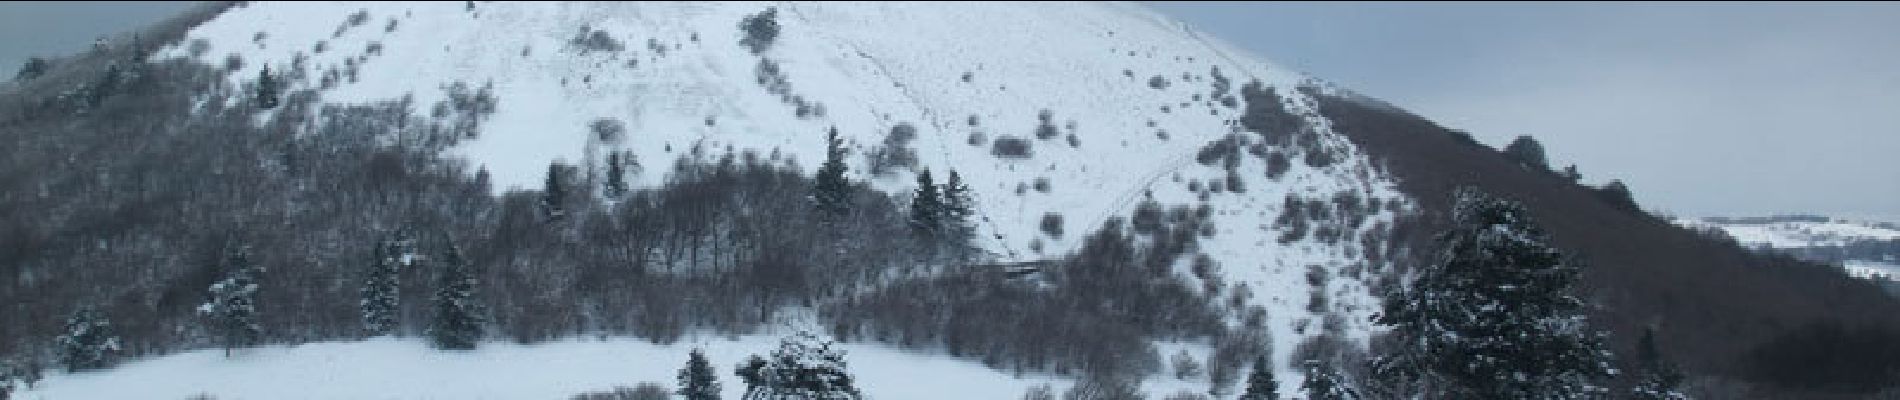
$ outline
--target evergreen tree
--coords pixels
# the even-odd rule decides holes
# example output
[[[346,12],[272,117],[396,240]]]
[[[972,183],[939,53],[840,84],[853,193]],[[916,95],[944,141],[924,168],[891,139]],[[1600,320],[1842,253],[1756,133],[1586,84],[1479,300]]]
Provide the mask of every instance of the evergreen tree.
[[[1271,365],[1265,356],[1257,358],[1248,377],[1246,388],[1237,400],[1277,400],[1279,397],[1277,393],[1278,384],[1274,377]]]
[[[953,236],[959,238],[966,237],[969,233],[969,218],[974,215],[974,206],[969,187],[965,185],[957,172],[953,169],[941,190],[945,212],[943,223],[947,230],[951,232]]]
[[[276,107],[279,101],[278,87],[278,83],[276,79],[270,72],[268,65],[266,65],[261,68],[259,77],[257,81],[256,96],[260,108],[269,109]]]
[[[917,177],[917,184],[912,201],[910,211],[910,223],[914,231],[921,236],[929,237],[934,236],[941,231],[946,213],[945,203],[937,185],[933,181],[928,169],[923,169]]]
[[[717,379],[716,374],[701,349],[695,349],[690,352],[688,363],[678,373],[677,377],[679,386],[677,394],[686,400],[720,400],[720,385]]]
[[[1565,167],[1561,173],[1563,177],[1573,183],[1577,183],[1581,181],[1582,177],[1576,165],[1572,164]]]
[[[108,367],[111,353],[120,351],[120,340],[113,332],[108,318],[94,308],[82,307],[69,317],[65,325],[64,333],[55,339],[55,345],[59,361],[65,366],[69,373]]]
[[[402,234],[398,233],[392,237],[384,240],[374,247],[372,263],[368,271],[361,293],[360,307],[366,330],[371,335],[387,334],[395,330],[399,323],[400,282],[399,278],[401,269],[409,266],[413,259],[409,240]]]
[[[1411,284],[1386,299],[1377,323],[1390,326],[1400,348],[1375,360],[1375,373],[1426,398],[1585,398],[1601,393],[1595,382],[1614,373],[1600,333],[1587,329],[1584,318],[1585,303],[1569,293],[1580,272],[1548,244],[1545,234],[1529,220],[1527,212],[1520,205],[1466,188],[1458,191],[1451,228],[1439,237],[1438,261],[1421,269]]]
[[[545,180],[541,205],[545,216],[551,220],[558,220],[565,216],[565,212],[567,185],[562,165],[558,163],[550,163]]]
[[[240,246],[229,251],[223,265],[225,277],[209,287],[210,299],[199,307],[198,311],[209,319],[211,328],[219,338],[228,358],[232,349],[254,345],[261,337],[261,328],[257,322],[256,295],[259,288],[257,276],[262,270],[249,260],[248,251]]]
[[[1683,400],[1687,397],[1678,391],[1684,377],[1673,364],[1663,358],[1655,342],[1653,327],[1646,328],[1639,341],[1637,354],[1641,377],[1632,390],[1630,398],[1642,400]]]
[[[779,348],[766,358],[755,357],[739,367],[738,374],[748,382],[748,388],[743,400],[859,400],[861,395],[854,385],[852,376],[848,373],[843,352],[833,348],[831,342],[821,340],[809,333],[801,332],[783,340]]]
[[[435,346],[442,349],[473,349],[484,334],[484,309],[475,298],[478,280],[468,268],[455,246],[451,244],[441,262],[442,269],[434,299],[435,316],[428,332]]]
[[[1597,195],[1603,200],[1618,209],[1629,212],[1641,212],[1641,209],[1634,199],[1633,195],[1628,186],[1619,180],[1614,179],[1596,190]]]
[[[1306,375],[1302,383],[1301,389],[1306,395],[1308,400],[1359,400],[1361,396],[1339,373],[1330,363],[1319,360],[1306,360]]]
[[[610,152],[607,162],[607,168],[605,181],[603,185],[603,191],[610,198],[618,198],[622,196],[629,190],[625,178],[625,167],[620,152]]]
[[[1502,152],[1509,159],[1542,170],[1550,170],[1544,150],[1540,143],[1528,135],[1516,137]]]
[[[842,216],[850,210],[849,184],[845,176],[848,169],[844,162],[846,152],[834,126],[827,133],[827,158],[816,175],[813,191],[813,200],[816,207],[825,217],[834,219]]]

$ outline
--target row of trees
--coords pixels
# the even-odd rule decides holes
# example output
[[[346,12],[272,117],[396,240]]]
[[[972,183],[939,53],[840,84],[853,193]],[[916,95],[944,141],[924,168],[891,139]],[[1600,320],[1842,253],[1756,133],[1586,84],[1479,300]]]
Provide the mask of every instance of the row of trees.
[[[260,288],[259,276],[265,269],[253,263],[246,247],[235,246],[230,249],[219,267],[223,276],[207,289],[208,300],[197,308],[208,331],[213,332],[228,358],[232,350],[257,345],[264,336],[256,304]],[[433,344],[442,349],[472,349],[484,335],[485,309],[475,295],[478,283],[455,248],[450,245],[441,259],[434,305],[435,312],[428,331]],[[361,310],[365,330],[373,335],[389,334],[400,321],[398,311],[399,288],[398,273],[401,268],[418,266],[416,255],[406,251],[410,242],[405,238],[385,240],[375,251],[377,255],[363,280]],[[67,319],[65,333],[54,340],[60,364],[70,372],[110,367],[114,353],[120,350],[120,339],[113,331],[110,319],[96,308],[82,307]]]

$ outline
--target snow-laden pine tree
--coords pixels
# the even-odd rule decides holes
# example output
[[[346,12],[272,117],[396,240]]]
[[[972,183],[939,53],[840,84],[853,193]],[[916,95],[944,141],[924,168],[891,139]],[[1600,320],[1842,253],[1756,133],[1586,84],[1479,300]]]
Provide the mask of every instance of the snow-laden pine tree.
[[[210,329],[218,339],[228,358],[232,349],[254,345],[262,338],[262,332],[257,320],[256,295],[259,289],[258,274],[263,271],[251,261],[247,250],[240,246],[228,251],[221,268],[225,276],[208,288],[209,300],[198,308],[198,312],[206,317]]]
[[[677,377],[679,388],[676,393],[685,400],[720,400],[720,384],[717,379],[715,371],[701,349],[696,348],[691,351],[688,362],[678,373]]]
[[[844,162],[846,151],[835,127],[831,127],[827,134],[827,158],[816,175],[812,195],[814,205],[824,217],[835,220],[848,212],[850,208],[850,187],[845,174],[849,171]]]
[[[548,168],[541,200],[541,207],[545,217],[551,220],[558,220],[564,217],[566,213],[565,207],[567,202],[567,183],[563,173],[563,166],[558,163],[551,163]]]
[[[1598,381],[1615,373],[1601,333],[1587,327],[1584,314],[1586,304],[1570,292],[1580,272],[1557,251],[1521,205],[1467,188],[1457,191],[1450,229],[1438,238],[1439,251],[1435,262],[1419,270],[1411,283],[1386,299],[1377,323],[1391,327],[1398,348],[1374,360],[1376,375],[1392,379],[1393,387],[1427,398],[1572,399],[1602,395]]]
[[[434,299],[434,313],[428,333],[435,347],[442,349],[463,350],[475,348],[477,343],[484,336],[485,308],[476,300],[477,279],[463,260],[458,249],[451,243],[440,263],[441,267]]]
[[[941,230],[946,212],[944,200],[928,169],[923,169],[917,177],[917,187],[913,194],[910,210],[909,222],[914,232],[923,237],[935,237]]]
[[[824,341],[809,333],[800,332],[782,340],[781,345],[766,358],[753,357],[739,366],[736,372],[748,385],[743,400],[858,400],[862,396],[855,387],[841,350],[833,348],[833,342]]]
[[[1631,399],[1644,400],[1683,400],[1688,398],[1678,390],[1684,377],[1671,362],[1663,358],[1655,341],[1654,328],[1647,328],[1639,340],[1637,352],[1638,367],[1641,368],[1636,385],[1632,388]]]
[[[391,333],[398,327],[400,310],[400,272],[412,262],[414,258],[410,241],[405,235],[398,233],[378,243],[373,250],[372,262],[367,272],[361,292],[360,309],[366,330],[371,336]]]
[[[268,65],[262,67],[256,84],[256,98],[259,108],[266,109],[270,109],[276,107],[279,102],[279,88],[278,79],[271,74]]]
[[[120,340],[113,332],[109,319],[102,313],[92,307],[82,307],[67,319],[63,334],[55,338],[55,349],[58,360],[70,372],[98,369],[109,366],[111,354],[120,350]]]
[[[1359,392],[1339,372],[1332,363],[1319,360],[1306,360],[1305,365],[1305,376],[1300,389],[1306,394],[1306,400],[1357,400],[1362,398]]]
[[[608,157],[607,162],[607,168],[603,185],[603,192],[609,199],[617,199],[625,195],[629,190],[625,175],[626,167],[621,152],[611,152]]]
[[[955,170],[951,170],[947,180],[941,190],[945,214],[943,221],[946,233],[955,238],[963,238],[969,235],[970,228],[968,220],[974,215],[974,202],[971,196],[970,189]]]
[[[1279,399],[1277,392],[1278,384],[1273,374],[1272,367],[1265,356],[1257,358],[1247,379],[1247,386],[1237,400],[1275,400]]]

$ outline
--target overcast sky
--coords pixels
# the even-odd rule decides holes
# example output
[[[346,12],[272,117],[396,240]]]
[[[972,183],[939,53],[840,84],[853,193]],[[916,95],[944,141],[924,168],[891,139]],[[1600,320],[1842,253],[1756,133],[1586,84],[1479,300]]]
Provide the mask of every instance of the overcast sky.
[[[1541,140],[1556,165],[1576,163],[1589,182],[1623,179],[1646,207],[1684,215],[1749,215],[1806,212],[1900,220],[1900,4],[1863,4],[1447,3],[1188,3],[1149,3],[1153,7],[1266,58],[1409,109],[1445,125],[1467,130],[1494,148],[1526,133]]]
[[[37,56],[44,57],[71,54],[85,49],[98,37],[131,30],[148,25],[182,11],[194,2],[130,1],[66,2],[61,1],[0,1],[0,74],[0,79],[11,79],[26,59]]]
[[[1754,215],[1800,212],[1900,220],[1900,3],[1819,4],[1771,3],[1721,4],[1593,3],[1290,3],[1162,2],[1149,5],[1268,59],[1388,101],[1499,146],[1518,135],[1531,135],[1543,142],[1555,165],[1577,164],[1590,183],[1622,178],[1646,207],[1684,215]],[[183,9],[188,2],[0,2],[0,69],[8,79],[26,57],[79,51],[98,36],[150,23]]]

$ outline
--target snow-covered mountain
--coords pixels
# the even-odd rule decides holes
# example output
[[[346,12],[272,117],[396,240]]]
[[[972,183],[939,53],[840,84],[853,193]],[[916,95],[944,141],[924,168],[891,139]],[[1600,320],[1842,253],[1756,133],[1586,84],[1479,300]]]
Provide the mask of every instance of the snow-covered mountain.
[[[1414,202],[1396,190],[1393,180],[1318,114],[1311,93],[1342,93],[1339,89],[1231,47],[1137,5],[1117,3],[469,2],[259,2],[239,5],[190,30],[182,40],[152,55],[149,62],[183,58],[226,67],[230,87],[255,86],[266,67],[290,91],[313,89],[323,105],[407,102],[419,118],[445,118],[463,109],[452,104],[473,91],[494,101],[493,113],[473,117],[480,127],[448,153],[488,172],[497,191],[539,189],[551,162],[599,170],[610,154],[627,154],[642,168],[629,179],[638,188],[661,184],[677,158],[749,153],[814,169],[824,158],[824,133],[835,126],[851,150],[851,177],[890,193],[909,193],[919,171],[958,172],[975,192],[979,243],[999,262],[1035,261],[1073,252],[1086,233],[1150,200],[1163,207],[1203,207],[1217,217],[1197,248],[1230,284],[1250,287],[1252,304],[1263,307],[1280,366],[1325,313],[1340,313],[1346,337],[1363,345],[1376,302],[1369,292],[1368,254],[1387,251],[1379,240]],[[763,16],[776,22],[776,36],[750,47],[742,22]],[[1308,296],[1317,291],[1332,298],[1324,310],[1309,310]],[[320,117],[314,108],[309,123],[286,134],[310,135]],[[1190,263],[1181,262],[1176,273],[1191,277]],[[1292,391],[1298,379],[1285,379],[1282,391]],[[1340,279],[1314,280],[1315,270]]]
[[[1746,247],[1784,251],[1809,260],[1842,264],[1852,275],[1864,277],[1880,276],[1900,278],[1900,225],[1883,222],[1858,221],[1817,216],[1780,216],[1778,217],[1677,219],[1677,223],[1691,228],[1719,230]]]
[[[1086,364],[1185,363],[1134,367],[1152,396],[1209,390],[1217,358],[1229,373],[1268,353],[1282,393],[1295,393],[1303,374],[1294,357],[1367,350],[1379,290],[1400,287],[1408,269],[1431,262],[1455,192],[1470,187],[1521,203],[1563,254],[1583,261],[1579,296],[1595,309],[1589,322],[1622,354],[1649,330],[1692,375],[1743,379],[1765,345],[1805,351],[1788,333],[1818,321],[1885,322],[1900,305],[1831,271],[1798,270],[1643,213],[1624,187],[1594,188],[1513,160],[1459,132],[1244,52],[1134,4],[1062,2],[248,2],[185,15],[145,37],[106,43],[0,95],[0,136],[26,154],[0,160],[0,269],[0,299],[13,302],[24,324],[0,324],[0,351],[34,352],[73,310],[102,303],[128,332],[129,359],[118,369],[55,375],[19,397],[187,395],[423,398],[485,394],[482,384],[452,389],[388,381],[389,371],[443,368],[476,377],[521,376],[503,397],[561,397],[611,384],[665,380],[689,347],[705,347],[723,373],[787,328],[861,335],[846,342],[870,398],[994,398],[1047,382],[1061,390]],[[766,239],[731,233],[779,222],[760,210],[808,212],[806,186],[763,180],[765,204],[728,200],[733,209],[663,208],[605,195],[584,201],[594,214],[569,217],[544,183],[577,165],[586,185],[606,180],[613,159],[636,166],[626,181],[636,188],[668,188],[676,163],[734,156],[810,174],[826,159],[826,132],[833,129],[845,140],[850,179],[905,201],[926,169],[941,180],[953,170],[972,188],[979,265],[867,266],[931,260],[896,239],[857,261],[814,250],[849,240],[914,237],[896,207],[880,207],[875,235],[817,237],[803,230],[843,230],[793,217]],[[382,237],[416,225],[435,231],[434,248],[466,246],[505,322],[477,351],[437,353],[415,338],[361,340],[354,284]],[[264,276],[269,344],[219,360],[190,311],[225,245],[258,241]],[[1900,230],[1831,223],[1729,231],[1744,242],[1830,244],[1856,237],[1900,238]],[[1077,320],[1007,332],[945,333],[944,323],[1026,316]],[[1068,282],[1095,292],[1064,294],[1051,276],[1102,265],[1125,268]],[[408,335],[420,332],[428,294],[407,288]],[[927,392],[889,384],[900,377],[935,373],[944,381]],[[368,390],[281,391],[305,385],[361,385]],[[1052,360],[980,360],[987,356],[1056,353]],[[1117,218],[1129,223],[1097,239],[1089,235]],[[987,266],[1016,266],[992,281]],[[366,372],[343,356],[385,367]],[[600,372],[658,359],[622,374]],[[1004,293],[971,300],[957,292]]]

